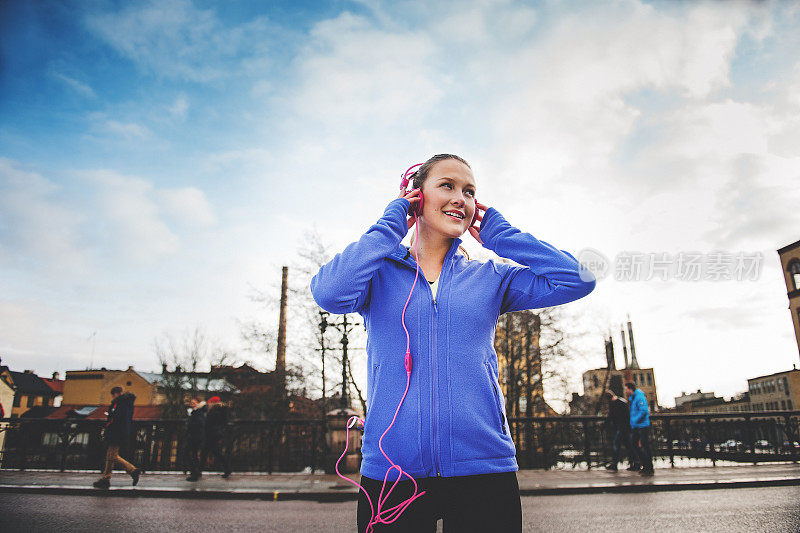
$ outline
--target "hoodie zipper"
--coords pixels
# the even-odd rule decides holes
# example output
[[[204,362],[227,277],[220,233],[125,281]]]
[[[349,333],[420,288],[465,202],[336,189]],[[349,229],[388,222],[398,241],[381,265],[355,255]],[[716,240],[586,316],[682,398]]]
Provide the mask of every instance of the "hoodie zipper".
[[[429,286],[433,307],[432,333],[433,347],[431,351],[432,359],[432,395],[433,399],[432,406],[434,414],[434,423],[432,429],[433,437],[432,441],[433,447],[433,456],[437,477],[441,476],[441,470],[438,457],[438,441],[437,437],[438,419],[438,408],[436,400],[438,387],[438,373],[436,353],[437,337],[436,338],[437,320],[437,315],[438,309]]]
[[[438,456],[438,443],[437,438],[438,416],[438,409],[436,399],[436,395],[438,380],[438,374],[436,360],[436,345],[437,338],[436,331],[438,312],[438,305],[433,297],[433,293],[429,283],[426,282],[422,285],[426,285],[432,306],[432,315],[430,352],[431,386],[431,403],[433,411],[434,419],[432,426],[431,452],[437,478],[441,476],[441,469]],[[449,260],[452,260],[453,249],[452,248],[445,258],[439,277],[440,282]],[[409,256],[408,252],[405,257]],[[416,270],[416,263],[414,267]]]
[[[438,455],[438,440],[437,436],[438,420],[437,392],[438,388],[437,345],[437,330],[438,306],[429,283],[425,282],[429,294],[432,307],[431,334],[431,339],[429,352],[430,356],[431,382],[431,402],[434,418],[432,426],[432,438],[431,443],[432,453],[432,457],[437,478],[441,476],[441,468]],[[445,268],[444,264],[439,275],[439,281],[440,281]]]

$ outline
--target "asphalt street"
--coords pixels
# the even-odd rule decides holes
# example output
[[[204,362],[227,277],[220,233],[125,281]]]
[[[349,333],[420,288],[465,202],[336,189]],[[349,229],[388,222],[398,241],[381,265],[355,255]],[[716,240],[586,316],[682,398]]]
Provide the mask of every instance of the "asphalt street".
[[[355,502],[323,503],[299,501],[274,502],[269,501],[207,500],[16,494],[0,494],[0,530],[6,532],[71,531],[92,532],[96,531],[189,532],[221,531],[306,532],[336,532],[355,531]],[[618,531],[743,532],[800,532],[800,486],[650,493],[555,496],[532,496],[523,498],[524,531],[571,532],[614,530]]]

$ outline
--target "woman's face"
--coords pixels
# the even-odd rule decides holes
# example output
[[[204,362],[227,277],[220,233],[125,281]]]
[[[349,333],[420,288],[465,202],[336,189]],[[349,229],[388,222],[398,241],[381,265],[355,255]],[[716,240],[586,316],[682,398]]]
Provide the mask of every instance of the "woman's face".
[[[450,238],[460,237],[468,229],[476,208],[475,201],[475,182],[471,169],[459,161],[452,158],[436,163],[430,171],[426,180],[423,184],[422,189],[424,200],[422,221],[428,229],[441,233]]]

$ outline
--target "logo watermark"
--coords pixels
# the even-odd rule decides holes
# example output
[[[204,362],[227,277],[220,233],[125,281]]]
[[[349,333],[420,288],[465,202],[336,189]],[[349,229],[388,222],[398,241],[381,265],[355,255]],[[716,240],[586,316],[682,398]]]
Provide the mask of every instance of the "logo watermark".
[[[598,281],[612,275],[616,281],[648,281],[652,280],[705,281],[754,281],[759,279],[761,273],[763,256],[762,252],[739,252],[717,251],[708,252],[682,251],[678,253],[625,251],[620,252],[611,260],[597,249],[585,248],[579,252],[577,258],[584,268],[592,273]],[[582,269],[580,277],[586,281],[591,278]]]

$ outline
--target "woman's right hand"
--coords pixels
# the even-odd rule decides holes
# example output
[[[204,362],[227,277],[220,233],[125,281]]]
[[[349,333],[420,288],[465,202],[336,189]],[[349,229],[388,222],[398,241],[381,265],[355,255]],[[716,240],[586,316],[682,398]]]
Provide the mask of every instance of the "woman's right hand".
[[[410,214],[407,221],[409,230],[413,226],[415,222],[415,218],[412,212],[413,207],[420,202],[421,198],[422,198],[421,194],[420,189],[412,189],[411,191],[407,191],[401,187],[400,195],[399,193],[398,198],[404,198],[410,201],[411,205],[409,209]]]

